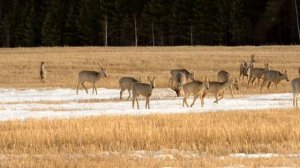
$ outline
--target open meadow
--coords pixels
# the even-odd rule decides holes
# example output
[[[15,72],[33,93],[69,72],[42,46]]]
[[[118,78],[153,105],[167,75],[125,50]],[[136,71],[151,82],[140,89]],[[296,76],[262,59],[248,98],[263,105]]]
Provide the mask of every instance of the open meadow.
[[[106,47],[24,48],[0,49],[0,167],[275,167],[300,167],[300,111],[293,109],[291,86],[290,81],[299,76],[298,71],[300,64],[300,46],[226,47]],[[182,97],[178,97],[169,87],[170,69],[183,68],[194,71],[196,80],[202,80],[206,77],[211,81],[217,80],[217,71],[226,70],[239,80],[239,90],[234,90],[233,98],[227,89],[225,97],[216,105],[212,94],[205,99],[204,107],[200,106],[199,99],[193,108],[182,107]],[[266,87],[260,94],[260,86],[254,85],[247,89],[247,80],[239,77],[240,64],[243,60],[249,62],[251,54],[255,55],[254,67],[263,67],[265,63],[269,63],[270,69],[283,71],[287,70],[289,81],[281,81],[276,91],[274,83],[269,94]],[[150,100],[151,109],[144,109],[144,98],[140,99],[140,109],[132,109],[131,100],[119,100],[119,79],[124,76],[141,77],[143,82],[147,82],[147,76],[156,77],[157,82]],[[78,96],[76,95],[77,75],[82,70],[100,71],[100,63],[108,64],[107,78],[101,79],[96,83],[98,90],[98,95],[92,95],[91,85],[87,84],[89,91],[87,95],[81,86]],[[40,62],[44,62],[47,70],[47,78],[45,82],[41,82],[39,75]],[[124,97],[129,96],[126,90]]]

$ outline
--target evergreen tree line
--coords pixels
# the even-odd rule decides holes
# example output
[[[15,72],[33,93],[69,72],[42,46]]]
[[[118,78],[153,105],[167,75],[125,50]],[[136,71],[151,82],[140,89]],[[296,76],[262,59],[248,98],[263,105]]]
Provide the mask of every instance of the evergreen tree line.
[[[23,46],[27,47],[44,46],[129,46],[137,45],[144,46],[201,45],[258,45],[281,44],[293,44],[298,43],[299,39],[297,28],[296,5],[295,0],[175,0],[8,0],[0,0],[0,46],[5,47],[16,47]]]

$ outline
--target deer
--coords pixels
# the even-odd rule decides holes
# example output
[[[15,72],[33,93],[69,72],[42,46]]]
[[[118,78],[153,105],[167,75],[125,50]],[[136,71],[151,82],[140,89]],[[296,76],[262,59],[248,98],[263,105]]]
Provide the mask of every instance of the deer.
[[[205,97],[208,93],[210,93],[214,94],[216,101],[215,99],[214,103],[218,104],[218,101],[222,99],[223,99],[225,91],[226,88],[229,87],[233,86],[237,90],[239,90],[239,87],[237,79],[231,80],[233,79],[229,79],[223,82],[209,82],[209,89],[205,90],[202,96],[203,101]]]
[[[192,107],[194,104],[197,98],[199,97],[201,101],[201,107],[205,106],[204,105],[204,101],[202,96],[204,91],[210,87],[209,84],[209,82],[206,77],[204,81],[204,82],[199,81],[195,81],[184,84],[180,89],[181,94],[184,95],[183,102],[183,107],[185,107],[185,104],[188,108],[189,106],[187,102],[187,98],[189,98],[192,94],[194,97],[194,99],[190,107]]]
[[[181,72],[180,72],[176,74],[176,76],[175,80],[173,80],[171,88],[173,90],[176,92],[177,97],[181,96],[180,90],[180,86],[181,88],[186,82],[187,84],[187,80],[185,74]]]
[[[141,82],[141,79],[139,79],[141,78],[137,79],[133,77],[122,77],[121,79],[120,77],[119,83],[120,89],[121,87],[120,96],[120,100],[122,100],[122,95],[125,90],[128,90],[129,96],[128,95],[127,100],[129,100],[131,96],[131,90],[134,83]]]
[[[230,73],[224,70],[220,70],[222,71],[219,71],[217,75],[218,81],[219,82],[225,82],[229,80],[229,78],[231,75]],[[230,88],[231,95],[233,98],[233,87],[238,90],[236,86],[234,85],[232,85],[228,88]]]
[[[179,73],[183,73],[185,76],[187,81],[189,79],[192,81],[194,81],[194,73],[193,71],[189,71],[185,69],[174,69],[170,71],[171,78],[169,79],[169,83],[170,85],[173,84],[173,81],[176,81],[177,75]]]
[[[250,74],[250,68],[253,67],[253,63],[256,62],[255,57],[255,55],[251,55],[250,58],[250,63],[248,63],[244,61],[240,64],[240,77],[239,77],[240,79],[242,75],[243,76],[243,80],[246,75],[247,79]]]
[[[86,82],[92,83],[93,87],[92,95],[93,93],[94,95],[94,90],[97,96],[97,93],[96,82],[103,78],[106,78],[107,76],[107,68],[109,65],[108,63],[104,68],[103,66],[99,64],[99,65],[101,68],[102,69],[98,72],[94,71],[90,71],[84,70],[80,72],[79,71],[78,77],[78,81],[76,94],[78,95],[78,91],[80,84],[81,84],[86,91],[87,95],[88,93],[88,91],[84,84]]]
[[[267,70],[269,71],[264,71],[263,76],[264,79],[263,80],[261,87],[260,92],[262,92],[262,90],[265,84],[268,83],[267,87],[269,92],[270,92],[270,89],[269,88],[272,82],[275,83],[276,89],[277,91],[277,84],[279,84],[281,80],[284,80],[289,81],[287,72],[285,69],[285,72],[282,72],[274,70]]]
[[[134,110],[135,100],[137,104],[137,109],[139,109],[139,103],[137,98],[140,96],[142,96],[146,98],[145,108],[148,109],[146,108],[150,109],[150,98],[152,94],[153,89],[155,88],[155,84],[156,78],[150,79],[150,77],[148,77],[148,79],[149,83],[145,83],[137,82],[132,85],[132,106]]]
[[[300,76],[299,78],[293,79],[291,83],[293,95],[293,104],[294,108],[298,108],[298,95],[300,91]]]
[[[259,85],[260,80],[262,77],[264,73],[264,72],[269,70],[269,64],[267,63],[264,64],[265,67],[263,68],[250,68],[250,74],[248,80],[248,89],[251,81],[251,84],[253,84],[256,78],[258,80],[257,84]]]
[[[40,69],[40,78],[42,82],[46,82],[45,81],[47,77],[47,71],[45,67],[45,62],[41,62]]]

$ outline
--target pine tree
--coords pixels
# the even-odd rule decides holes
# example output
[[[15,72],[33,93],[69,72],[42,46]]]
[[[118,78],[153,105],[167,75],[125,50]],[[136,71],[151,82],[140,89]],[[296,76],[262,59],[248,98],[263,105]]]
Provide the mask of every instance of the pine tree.
[[[71,6],[68,13],[66,20],[64,32],[64,45],[68,45],[75,46],[80,44],[79,42],[80,40],[78,36],[79,33],[78,28],[76,23],[78,22],[78,17],[76,13],[75,14],[74,6]]]
[[[33,47],[34,46],[38,45],[37,42],[37,32],[38,30],[36,20],[37,17],[35,8],[33,7],[32,6],[29,12],[26,16],[27,16],[25,20],[24,36],[24,40],[25,46]]]

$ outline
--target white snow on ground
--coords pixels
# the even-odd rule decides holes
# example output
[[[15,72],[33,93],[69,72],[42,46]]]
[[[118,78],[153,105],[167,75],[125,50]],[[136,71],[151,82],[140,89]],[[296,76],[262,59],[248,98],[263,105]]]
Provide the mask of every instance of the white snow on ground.
[[[292,108],[292,93],[276,94],[270,94],[252,95],[241,97],[236,96],[232,98],[228,95],[217,104],[213,103],[214,98],[206,98],[204,107],[200,107],[200,102],[199,98],[193,108],[182,107],[182,98],[176,98],[175,92],[170,89],[155,89],[150,102],[151,109],[144,109],[145,102],[142,98],[139,102],[141,109],[132,109],[132,101],[119,101],[119,90],[115,89],[98,89],[98,95],[92,95],[90,89],[87,95],[84,90],[80,90],[79,95],[76,95],[76,90],[70,89],[43,89],[39,90],[33,89],[24,90],[8,89],[0,89],[0,121],[19,119],[36,118],[69,118],[98,115],[146,115],[156,113],[178,113],[201,112],[240,110],[247,109],[246,110],[284,108]],[[128,93],[124,91],[123,98],[127,98]],[[192,97],[188,101],[190,105],[192,101]]]

